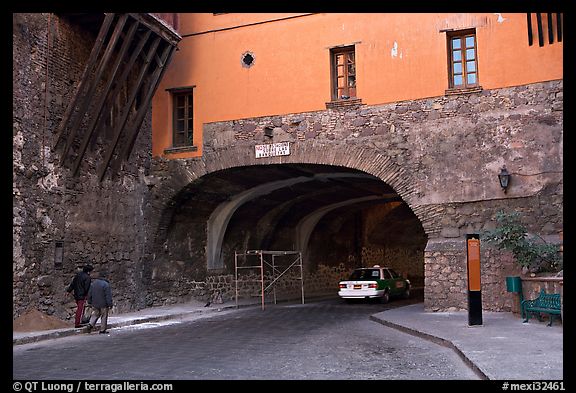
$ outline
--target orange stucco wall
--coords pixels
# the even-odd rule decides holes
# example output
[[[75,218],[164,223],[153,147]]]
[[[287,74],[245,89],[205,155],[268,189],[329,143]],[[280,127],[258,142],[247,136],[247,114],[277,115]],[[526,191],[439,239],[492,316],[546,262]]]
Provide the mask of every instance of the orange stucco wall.
[[[179,33],[184,36],[153,100],[153,155],[181,158],[201,155],[203,123],[269,115],[324,110],[330,98],[330,47],[355,44],[357,73],[357,95],[364,104],[370,105],[443,95],[448,86],[448,73],[445,29],[476,28],[479,81],[484,90],[563,78],[563,43],[546,44],[539,48],[536,33],[534,45],[528,46],[526,14],[435,14],[376,14],[372,13],[280,14],[228,14],[196,13],[179,15]],[[170,94],[167,89],[194,85],[194,144],[199,147],[197,152],[165,154],[163,150],[172,146],[172,118]],[[241,56],[246,50],[254,54],[255,62],[251,68],[242,67]]]

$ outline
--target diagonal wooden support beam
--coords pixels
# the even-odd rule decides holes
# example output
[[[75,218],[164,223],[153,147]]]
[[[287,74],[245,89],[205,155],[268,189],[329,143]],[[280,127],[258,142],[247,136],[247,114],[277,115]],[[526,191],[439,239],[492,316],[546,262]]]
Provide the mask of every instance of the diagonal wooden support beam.
[[[137,136],[141,125],[147,112],[153,96],[172,57],[176,47],[169,45],[165,50],[162,56],[162,63],[158,67],[151,81],[151,83],[145,99],[144,99],[134,122],[130,129],[128,143],[125,144],[119,159],[128,160]]]
[[[74,119],[71,125],[71,130],[61,157],[61,165],[63,164],[74,139],[95,92],[99,82],[113,52],[113,50],[117,43],[118,39],[127,20],[128,15],[124,13],[120,18],[116,25],[111,38],[101,59],[95,74],[92,78],[89,78],[89,83],[87,87],[87,92],[79,106],[78,115]]]
[[[132,54],[129,60],[125,65],[122,73],[120,77],[115,80],[115,85],[107,100],[105,107],[105,114],[99,123],[99,127],[103,128],[108,120],[110,114],[109,110],[113,102],[118,96],[123,88],[129,74],[134,71],[133,67],[141,53],[152,32],[148,29],[142,36],[137,46],[132,52]]]
[[[65,130],[71,115],[76,107],[79,98],[86,82],[88,76],[93,70],[104,41],[108,34],[111,25],[115,17],[115,14],[111,13],[106,15],[104,21],[99,31],[94,47],[93,47],[87,63],[73,96],[62,118],[56,133],[57,135],[52,149],[56,148]]]
[[[93,116],[91,117],[91,121],[86,130],[77,156],[73,168],[73,176],[77,175],[80,164],[96,125],[101,116],[104,103],[107,97],[111,87],[114,81],[120,65],[132,42],[134,35],[139,24],[139,21],[134,21],[130,27],[125,37],[120,50],[113,65],[109,75],[108,76],[108,80],[102,92],[98,101],[93,109]]]
[[[123,142],[123,146],[120,153],[116,156],[110,165],[111,177],[117,174],[121,168],[123,163],[128,160],[140,130],[141,125],[148,111],[153,96],[166,69],[167,64],[171,58],[173,53],[176,48],[174,47],[167,46],[164,50],[162,57],[161,57],[164,61],[160,63],[158,67],[148,81],[146,89],[146,95],[142,101],[137,113],[131,124],[127,129],[127,135]]]
[[[160,42],[161,38],[157,37],[149,49],[145,62],[142,67],[136,83],[133,88],[132,93],[128,101],[125,105],[121,117],[121,119],[114,129],[114,134],[113,139],[108,149],[103,163],[99,169],[98,175],[101,182],[120,138],[120,135],[127,121],[131,108],[149,67],[153,56]]]
[[[162,60],[158,54],[157,55],[156,53],[155,58],[157,65],[160,65],[158,66],[162,65]]]
[[[162,54],[161,61],[151,77],[147,86],[147,91],[145,96],[131,125],[129,126],[123,147],[121,151],[117,156],[111,166],[113,174],[115,174],[119,171],[122,162],[128,160],[129,156],[139,132],[140,128],[145,116],[148,111],[152,98],[165,71],[168,63],[175,49],[172,45],[167,45]]]

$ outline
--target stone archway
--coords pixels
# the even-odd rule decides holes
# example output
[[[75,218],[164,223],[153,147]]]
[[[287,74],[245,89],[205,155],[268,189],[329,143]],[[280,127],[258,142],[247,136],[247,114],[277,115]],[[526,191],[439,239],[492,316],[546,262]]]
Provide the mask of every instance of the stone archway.
[[[185,278],[195,276],[191,280],[197,288],[207,284],[208,279],[229,280],[224,277],[230,273],[230,267],[225,264],[238,246],[243,247],[253,238],[248,237],[244,243],[236,237],[224,243],[224,235],[228,236],[230,218],[238,215],[237,210],[280,188],[298,187],[302,184],[315,182],[319,187],[323,181],[348,182],[363,180],[382,185],[381,191],[375,194],[336,200],[308,211],[291,224],[294,230],[294,247],[305,249],[311,236],[320,220],[333,220],[333,211],[339,210],[362,212],[365,207],[352,207],[364,204],[388,203],[395,201],[404,205],[421,228],[424,243],[418,247],[419,265],[418,277],[424,282],[424,258],[422,254],[428,238],[437,236],[440,227],[441,207],[419,204],[420,192],[410,174],[388,157],[373,147],[313,141],[301,141],[291,145],[291,154],[287,156],[256,159],[253,146],[232,146],[205,152],[202,158],[185,160],[159,161],[147,180],[151,188],[150,209],[148,215],[150,242],[146,245],[149,263],[143,277],[157,281],[161,275],[162,288],[169,288],[173,280],[181,280],[176,286],[186,287]],[[182,217],[179,209],[193,200],[197,207],[197,196],[205,191],[206,187],[214,191],[224,173],[253,173],[261,168],[293,168],[304,166],[312,167],[326,167],[327,172],[282,178],[268,177],[239,191],[224,193],[218,201],[209,200],[210,207],[203,209],[202,217],[185,223],[181,221],[176,228],[173,220]],[[371,261],[384,255],[374,242],[367,249],[363,247],[350,252],[339,272],[328,272],[332,276],[346,274],[352,265],[365,259]],[[293,206],[291,198],[260,215],[259,221],[274,222],[277,213]],[[319,249],[315,247],[311,274],[326,267],[326,263],[318,263]],[[192,236],[193,254],[188,254],[182,245],[186,240],[186,236]],[[269,240],[273,232],[257,233],[253,232],[254,238]],[[172,271],[171,265],[180,267],[187,272],[181,274]],[[192,235],[182,233],[191,230],[198,234]],[[330,259],[327,253],[320,257]],[[319,244],[316,237],[313,244]]]
[[[255,158],[253,146],[230,146],[207,152],[199,159],[178,160],[160,162],[152,174],[154,186],[150,212],[151,235],[156,242],[160,242],[169,222],[173,209],[178,203],[180,194],[193,182],[208,174],[231,168],[259,165],[303,163],[310,164],[330,165],[354,169],[373,175],[392,187],[410,208],[420,221],[426,234],[430,237],[438,234],[441,228],[440,219],[442,215],[442,207],[438,205],[420,204],[418,196],[422,193],[416,187],[410,173],[395,163],[392,159],[373,147],[332,143],[311,140],[294,143],[290,155],[281,157]]]

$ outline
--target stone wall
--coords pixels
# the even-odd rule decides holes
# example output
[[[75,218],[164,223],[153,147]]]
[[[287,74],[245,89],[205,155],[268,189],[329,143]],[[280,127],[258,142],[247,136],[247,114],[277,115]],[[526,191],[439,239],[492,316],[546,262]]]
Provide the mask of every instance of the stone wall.
[[[430,246],[426,252],[426,260],[431,261],[426,267],[427,310],[432,311],[455,311],[468,310],[467,299],[466,266],[465,256],[461,251],[464,242],[450,242],[435,248]],[[487,310],[520,313],[518,295],[507,292],[504,277],[511,275],[521,275],[509,254],[496,252],[492,249],[482,250],[482,273],[481,277],[483,309]],[[189,281],[182,278],[170,281],[173,287],[183,289],[155,299],[149,304],[157,306],[176,303],[191,299],[216,302],[234,301],[236,294],[235,274],[208,275],[204,281]],[[342,263],[337,266],[319,265],[315,272],[304,272],[304,290],[305,298],[337,295],[337,282],[347,279],[353,270]],[[275,284],[277,300],[296,300],[301,298],[301,287],[300,272],[298,268],[293,268]],[[549,293],[562,293],[562,278],[526,278],[522,280],[524,299],[535,299],[542,288]],[[238,299],[255,299],[261,297],[261,277],[258,272],[239,270],[238,281]],[[424,278],[419,274],[413,277],[408,274],[413,287],[422,287],[417,280]],[[274,300],[272,287],[264,294],[267,302]],[[264,286],[268,286],[272,279],[270,272],[264,274]],[[404,266],[389,266],[400,272]],[[453,264],[453,260],[461,260],[460,264]],[[372,266],[371,261],[363,266]]]
[[[423,249],[413,248],[378,248],[364,247],[362,251],[362,266],[369,267],[374,265],[387,266],[403,276],[409,279],[413,287],[424,287],[424,254]]]
[[[265,302],[272,301],[274,288],[276,292],[277,301],[301,299],[302,281],[304,286],[304,295],[306,299],[315,297],[330,296],[336,296],[338,291],[338,282],[348,278],[353,270],[342,264],[337,266],[319,265],[314,272],[303,271],[303,281],[301,277],[299,267],[294,267],[289,270],[272,286],[265,292]],[[216,274],[207,276],[204,281],[190,281],[182,277],[170,281],[174,288],[180,288],[168,293],[164,293],[160,296],[151,294],[148,299],[150,306],[156,306],[177,303],[191,299],[217,303],[227,301],[234,301],[236,297],[236,288],[235,273],[231,274]],[[261,289],[262,285],[260,273],[254,270],[247,270],[239,269],[238,278],[238,299],[261,299]],[[264,275],[264,286],[268,287],[273,278],[270,272],[266,271]]]
[[[425,307],[431,310],[444,310],[447,303],[451,303],[450,308],[467,309],[466,255],[465,234],[480,234],[495,227],[495,214],[500,209],[520,212],[530,234],[537,234],[549,242],[558,244],[562,242],[561,235],[563,206],[562,201],[562,182],[545,187],[532,197],[509,199],[505,204],[500,201],[481,201],[465,203],[454,203],[446,204],[445,214],[442,220],[444,225],[440,237],[430,240],[425,251]],[[521,269],[510,254],[498,250],[493,246],[481,242],[481,264],[482,304],[485,309],[497,311],[511,311],[513,304],[512,298],[506,294],[505,276],[520,275]]]
[[[118,177],[98,182],[95,169],[102,160],[103,142],[101,138],[90,144],[77,178],[72,177],[67,168],[61,166],[59,153],[52,150],[58,125],[79,80],[96,37],[83,28],[53,14],[13,14],[13,318],[33,308],[63,318],[70,318],[75,310],[75,302],[64,292],[78,266],[91,262],[97,270],[107,270],[112,285],[116,310],[131,309],[141,304],[141,266],[146,239],[143,210],[147,200],[147,187],[142,180],[149,168],[151,147],[150,116],[146,118],[130,159]],[[55,241],[63,242],[63,259],[61,265],[55,264]]]
[[[562,172],[563,85],[561,80],[529,85],[491,90],[455,96],[445,96],[373,106],[360,105],[331,110],[245,119],[207,124],[204,128],[204,152],[208,153],[233,146],[246,146],[246,154],[251,153],[251,145],[265,143],[291,141],[296,149],[299,142],[314,140],[330,145],[363,146],[375,148],[399,166],[410,169],[410,179],[420,193],[418,202],[429,204],[503,198],[498,182],[493,180],[503,164],[514,174],[508,197],[521,197],[535,195],[546,183],[561,181]],[[265,128],[272,128],[273,138],[265,137]]]
[[[563,295],[563,277],[558,277],[554,274],[555,275],[550,275],[545,276],[535,277],[522,277],[522,287],[523,295],[524,299],[533,299],[537,298],[543,289],[546,293],[555,293]]]
[[[390,267],[410,280],[413,287],[424,287],[424,250],[427,241],[427,237],[419,220],[406,205],[397,202],[370,209],[369,214],[365,214],[364,242],[365,245],[362,250],[362,266],[370,266],[377,264]]]

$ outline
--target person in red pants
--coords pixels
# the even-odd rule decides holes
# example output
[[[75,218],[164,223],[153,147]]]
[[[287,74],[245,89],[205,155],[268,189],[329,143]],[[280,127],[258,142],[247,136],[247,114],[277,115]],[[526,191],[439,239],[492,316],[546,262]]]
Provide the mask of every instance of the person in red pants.
[[[72,281],[66,290],[68,293],[72,293],[76,302],[77,306],[75,317],[75,328],[79,328],[82,327],[81,322],[82,315],[84,310],[84,306],[88,293],[90,287],[91,281],[90,273],[93,269],[92,265],[87,265],[82,268],[82,270],[76,273]]]

